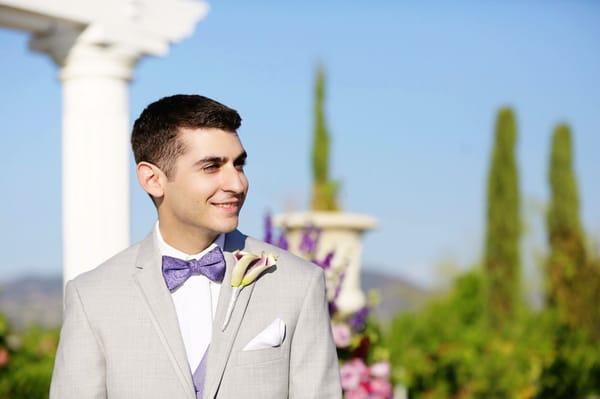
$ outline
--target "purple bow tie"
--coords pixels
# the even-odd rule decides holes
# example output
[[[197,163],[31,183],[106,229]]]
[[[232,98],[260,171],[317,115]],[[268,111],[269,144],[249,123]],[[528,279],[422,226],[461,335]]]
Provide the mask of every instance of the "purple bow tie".
[[[193,274],[202,274],[214,282],[222,282],[225,272],[225,260],[221,250],[218,246],[213,249],[197,260],[194,259],[187,261],[172,257],[166,256],[162,256],[162,273],[168,289],[172,292],[178,288]]]

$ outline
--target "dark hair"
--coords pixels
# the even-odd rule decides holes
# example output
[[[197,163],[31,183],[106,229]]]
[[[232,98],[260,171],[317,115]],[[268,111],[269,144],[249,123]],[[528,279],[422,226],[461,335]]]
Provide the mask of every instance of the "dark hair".
[[[185,152],[185,148],[178,138],[179,128],[216,128],[235,133],[241,124],[241,118],[237,111],[209,98],[198,95],[174,95],[165,97],[147,106],[135,122],[133,128],[131,138],[132,149],[136,163],[144,161],[154,164],[162,170],[168,178],[175,173],[175,162],[177,157]]]

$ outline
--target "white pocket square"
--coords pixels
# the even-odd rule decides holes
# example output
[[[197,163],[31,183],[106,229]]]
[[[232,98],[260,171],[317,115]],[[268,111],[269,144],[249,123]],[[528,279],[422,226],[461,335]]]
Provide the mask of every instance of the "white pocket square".
[[[248,343],[243,349],[243,351],[248,351],[281,346],[285,337],[286,326],[283,320],[276,318],[275,320]]]

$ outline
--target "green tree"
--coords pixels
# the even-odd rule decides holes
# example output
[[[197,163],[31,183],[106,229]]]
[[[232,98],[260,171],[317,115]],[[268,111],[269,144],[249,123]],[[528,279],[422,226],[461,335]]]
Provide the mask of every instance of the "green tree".
[[[0,399],[18,399],[22,398],[33,399],[47,398],[59,336],[59,329],[48,330],[33,326],[23,331],[12,332],[4,315],[0,314]]]
[[[317,210],[334,211],[339,209],[339,204],[337,198],[339,187],[338,182],[330,180],[329,173],[329,159],[330,139],[325,119],[324,105],[325,97],[325,73],[323,67],[319,65],[316,75],[314,112],[315,116],[314,123],[312,156],[313,174],[313,189],[311,206],[313,210]]]
[[[499,110],[496,122],[495,133],[495,138],[488,178],[487,195],[487,225],[485,243],[484,265],[488,282],[487,293],[490,319],[493,325],[501,325],[504,319],[510,318],[516,309],[516,302],[520,296],[520,240],[521,232],[520,205],[517,164],[515,153],[517,134],[515,118],[512,110],[506,107]]]
[[[550,201],[547,217],[547,230],[550,253],[547,265],[548,284],[547,299],[549,306],[556,309],[563,320],[572,319],[575,302],[579,293],[575,292],[578,279],[577,275],[581,273],[586,261],[584,237],[580,219],[578,189],[573,164],[571,132],[569,126],[565,124],[560,124],[555,127],[553,134],[549,169]]]
[[[576,178],[573,166],[573,154],[571,132],[567,124],[558,124],[553,131],[548,177],[550,188],[550,201],[547,216],[547,233],[550,250],[546,265],[548,315],[554,319],[553,344],[554,358],[545,368],[539,382],[539,398],[550,399],[580,398],[593,393],[600,393],[600,302],[600,274],[599,259],[587,253],[585,245],[585,235],[580,218],[578,192]]]
[[[393,320],[388,338],[395,377],[409,388],[411,398],[443,399],[490,398],[533,398],[537,393],[538,379],[544,367],[550,360],[552,353],[549,325],[544,318],[526,311],[520,312],[501,330],[489,325],[487,315],[486,279],[478,267],[457,277],[448,294],[434,299],[417,313],[400,314]]]

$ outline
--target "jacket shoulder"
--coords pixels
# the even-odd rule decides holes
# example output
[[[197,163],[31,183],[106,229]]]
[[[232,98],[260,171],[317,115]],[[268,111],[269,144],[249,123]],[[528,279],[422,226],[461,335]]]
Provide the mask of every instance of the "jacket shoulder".
[[[77,288],[85,290],[89,288],[95,288],[105,286],[106,284],[115,285],[118,281],[122,281],[124,276],[131,276],[138,254],[140,243],[136,243],[116,254],[89,271],[84,272],[77,276],[71,281]]]

